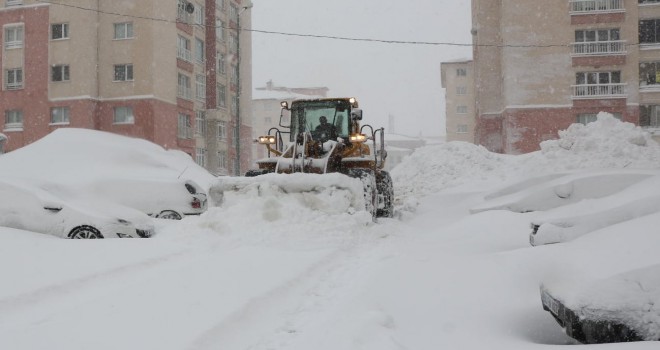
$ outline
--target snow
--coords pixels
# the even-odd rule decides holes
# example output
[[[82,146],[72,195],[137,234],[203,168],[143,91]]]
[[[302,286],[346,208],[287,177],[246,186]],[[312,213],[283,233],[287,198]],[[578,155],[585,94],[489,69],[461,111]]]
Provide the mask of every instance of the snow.
[[[555,209],[522,213],[502,209],[474,211],[492,201],[540,186],[566,175],[619,172],[644,174],[658,169],[660,148],[639,129],[602,114],[597,122],[584,126],[572,126],[557,140],[545,142],[540,152],[517,156],[495,155],[478,146],[456,142],[419,148],[392,171],[398,218],[373,221],[362,212],[336,211],[341,195],[320,206],[306,198],[252,188],[244,193],[244,200],[209,209],[205,214],[175,222],[156,220],[156,235],[149,239],[71,241],[0,227],[0,349],[107,349],[130,348],[159,349],[398,349],[549,349],[574,343],[541,306],[539,288],[541,284],[565,296],[565,302],[575,307],[637,305],[641,299],[660,305],[657,277],[660,214],[654,213],[599,228],[569,242],[533,247],[529,245],[530,223]],[[643,184],[656,176],[639,178],[639,184],[618,185],[621,190],[599,198],[599,208],[613,208],[619,203],[633,203]],[[656,342],[591,346],[597,349],[656,349]],[[138,175],[153,175],[122,155],[107,167],[130,165]],[[649,335],[660,322],[660,314],[652,312],[645,314]],[[162,167],[170,173],[186,162],[182,156]],[[68,165],[90,156],[79,146]],[[79,135],[67,135],[72,145],[79,145]],[[659,191],[649,181],[648,197]],[[641,291],[633,288],[639,281],[648,281]],[[75,171],[62,176],[75,181]],[[47,165],[48,153],[39,155]],[[606,284],[614,294],[604,293]],[[625,316],[635,319],[633,310]]]

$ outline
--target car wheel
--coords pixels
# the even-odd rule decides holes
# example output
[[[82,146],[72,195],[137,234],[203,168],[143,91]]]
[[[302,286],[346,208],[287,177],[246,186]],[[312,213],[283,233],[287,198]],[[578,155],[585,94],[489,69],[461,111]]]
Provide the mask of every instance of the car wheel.
[[[171,210],[164,210],[156,217],[158,218],[172,220],[180,220],[182,219],[182,215],[175,211]]]
[[[75,228],[69,233],[68,237],[72,239],[104,239],[103,235],[101,234],[99,230],[91,226],[84,225]]]

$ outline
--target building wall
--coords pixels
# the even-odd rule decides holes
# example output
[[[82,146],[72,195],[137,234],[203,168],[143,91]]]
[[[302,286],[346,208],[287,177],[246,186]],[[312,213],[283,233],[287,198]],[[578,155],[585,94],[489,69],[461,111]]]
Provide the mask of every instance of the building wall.
[[[179,149],[188,153],[211,171],[218,173],[241,173],[247,169],[251,155],[249,150],[241,150],[239,168],[237,149],[243,144],[250,144],[251,56],[251,33],[244,30],[240,37],[240,55],[231,49],[229,37],[217,38],[215,25],[217,19],[222,20],[225,33],[238,32],[238,22],[229,14],[232,6],[237,9],[251,6],[248,0],[190,0],[206,22],[196,24],[196,15],[187,15],[178,19],[177,0],[166,6],[158,0],[116,1],[77,0],[48,4],[34,0],[24,0],[22,5],[9,7],[3,2],[0,6],[0,26],[21,22],[24,27],[24,47],[0,50],[0,61],[5,80],[5,69],[22,67],[24,71],[23,88],[9,91],[4,83],[0,92],[0,110],[3,116],[7,110],[20,110],[23,114],[22,128],[0,128],[9,138],[5,150],[10,151],[33,142],[59,127],[73,127],[90,128],[148,139],[167,148]],[[179,114],[190,115],[191,129],[197,131],[196,116],[202,115],[199,131],[189,138],[179,138]],[[113,119],[115,107],[132,107],[135,122],[128,124],[115,124]],[[50,123],[51,107],[70,107],[70,122],[60,125]],[[118,64],[133,64],[133,79],[126,81],[114,81],[114,66]],[[114,39],[114,24],[132,22],[134,36],[126,39]],[[52,65],[69,65],[69,81],[51,82]],[[190,40],[191,59],[177,58],[178,35]],[[51,24],[66,23],[69,29],[69,38],[51,39]],[[189,77],[192,96],[180,95],[177,86],[179,73]],[[226,85],[226,101],[221,105],[217,100],[216,83]],[[217,123],[225,122],[229,130],[227,139],[217,138]],[[242,27],[250,27],[250,12],[248,8],[240,14]],[[226,56],[225,72],[219,72],[217,59],[220,52]],[[196,59],[196,38],[204,43],[202,60]],[[197,95],[196,76],[204,77],[205,89]],[[240,85],[230,78],[240,61]],[[241,90],[240,108],[231,108],[231,101],[239,98],[238,85]],[[232,130],[240,125],[241,138],[234,142]],[[228,161],[219,165],[219,152],[226,154]]]
[[[658,104],[660,91],[644,91],[639,84],[639,66],[641,61],[660,61],[659,44],[648,47],[637,45],[639,41],[639,20],[643,18],[660,18],[660,4],[640,5],[637,1],[623,0],[624,8],[603,12],[573,12],[569,0],[552,0],[537,2],[521,0],[500,1],[472,0],[476,98],[477,115],[476,141],[492,151],[516,154],[538,150],[540,141],[558,137],[558,132],[577,122],[580,114],[595,114],[602,111],[618,114],[626,121],[636,123],[640,121],[640,104]],[[577,31],[607,30],[618,28],[621,40],[628,44],[625,51],[587,55],[574,51]],[[577,73],[608,72],[620,72],[624,93],[604,96],[582,96],[575,89]]]

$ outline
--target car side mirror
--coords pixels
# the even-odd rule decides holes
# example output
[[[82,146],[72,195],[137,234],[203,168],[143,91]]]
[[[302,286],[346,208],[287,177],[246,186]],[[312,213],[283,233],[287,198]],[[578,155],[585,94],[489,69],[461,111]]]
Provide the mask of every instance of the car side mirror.
[[[282,108],[281,111],[279,126],[286,128],[290,128],[291,126],[291,110],[286,108]]]
[[[355,108],[351,110],[351,118],[353,121],[357,121],[362,120],[363,113],[364,112],[360,109]]]

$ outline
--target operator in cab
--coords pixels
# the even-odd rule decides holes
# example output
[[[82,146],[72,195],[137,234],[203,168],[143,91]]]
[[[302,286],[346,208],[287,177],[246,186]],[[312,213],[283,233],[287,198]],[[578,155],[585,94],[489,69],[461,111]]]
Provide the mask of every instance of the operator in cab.
[[[322,140],[336,140],[338,136],[336,128],[333,124],[327,122],[327,118],[325,116],[321,116],[319,119],[320,124],[316,127],[314,132],[314,136]]]

